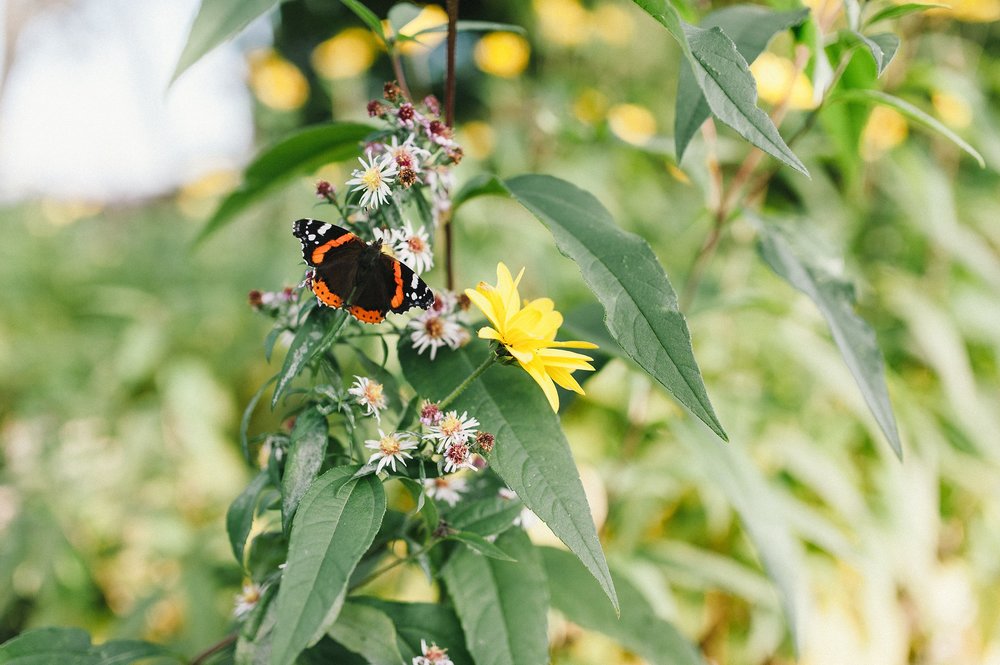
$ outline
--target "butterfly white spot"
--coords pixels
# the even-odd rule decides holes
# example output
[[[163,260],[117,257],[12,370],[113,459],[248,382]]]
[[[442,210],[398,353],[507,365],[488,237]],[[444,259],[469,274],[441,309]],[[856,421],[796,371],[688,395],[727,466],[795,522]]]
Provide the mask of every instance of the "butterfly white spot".
[[[314,234],[309,234],[308,236],[308,240],[310,241],[314,241],[316,237]]]
[[[418,284],[419,280],[418,276],[414,273],[411,280],[411,289],[416,289]]]
[[[320,235],[324,234],[333,226],[330,224],[323,224],[317,231]]]

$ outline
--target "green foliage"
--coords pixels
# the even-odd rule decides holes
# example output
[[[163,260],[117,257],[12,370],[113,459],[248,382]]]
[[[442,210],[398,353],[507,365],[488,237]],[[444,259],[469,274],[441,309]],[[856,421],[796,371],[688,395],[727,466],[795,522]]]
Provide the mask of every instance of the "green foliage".
[[[155,660],[159,662],[184,662],[179,656],[158,645],[137,641],[111,641],[98,645],[92,645],[88,634],[83,630],[67,628],[42,628],[26,632],[0,645],[0,663],[7,665],[47,665],[53,663],[72,665],[125,665],[138,661]]]

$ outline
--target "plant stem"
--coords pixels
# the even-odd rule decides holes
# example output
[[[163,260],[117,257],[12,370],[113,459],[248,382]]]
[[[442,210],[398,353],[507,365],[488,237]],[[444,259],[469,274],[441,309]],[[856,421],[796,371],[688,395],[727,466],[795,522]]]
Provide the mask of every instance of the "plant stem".
[[[459,0],[447,0],[448,25],[447,36],[447,63],[445,87],[445,123],[449,128],[454,128],[455,89],[456,85],[456,66],[455,57],[457,34],[457,23]],[[444,222],[446,284],[447,290],[454,291],[455,287],[454,264],[454,237],[452,225],[452,219],[450,212]]]
[[[395,47],[390,47],[390,58],[395,76],[398,84],[404,96],[407,100],[412,101],[412,96],[407,84],[401,60],[398,51]]]
[[[381,568],[374,571],[358,582],[352,585],[349,590],[351,591],[364,586],[383,574],[397,567],[414,559],[429,550],[439,541],[433,540],[431,543],[412,552],[405,557],[399,559]]]
[[[439,403],[439,409],[443,409],[447,406],[474,381],[490,367],[497,362],[496,354],[491,351],[487,357],[481,365],[446,397]]]
[[[201,665],[206,662],[213,655],[224,649],[237,640],[237,633],[234,632],[213,645],[204,650],[198,654],[191,660],[190,665]]]

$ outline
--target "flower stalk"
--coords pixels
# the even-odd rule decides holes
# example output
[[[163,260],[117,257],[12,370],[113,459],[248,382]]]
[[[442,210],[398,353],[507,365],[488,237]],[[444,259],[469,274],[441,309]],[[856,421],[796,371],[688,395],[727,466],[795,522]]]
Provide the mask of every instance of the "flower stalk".
[[[498,362],[498,358],[496,354],[491,352],[480,366],[447,396],[439,403],[438,407],[442,410],[458,397],[471,383],[477,379],[490,367]]]

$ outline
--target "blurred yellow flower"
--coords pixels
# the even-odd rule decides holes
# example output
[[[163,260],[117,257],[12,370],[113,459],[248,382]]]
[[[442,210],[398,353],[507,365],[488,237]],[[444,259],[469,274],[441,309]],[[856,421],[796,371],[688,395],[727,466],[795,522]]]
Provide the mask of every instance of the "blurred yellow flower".
[[[595,349],[597,345],[581,341],[555,341],[556,333],[564,318],[554,308],[553,300],[546,298],[524,301],[523,308],[517,288],[523,273],[523,268],[515,280],[503,262],[497,265],[497,285],[480,282],[476,289],[466,289],[465,294],[486,316],[492,326],[484,326],[477,332],[480,338],[494,340],[503,345],[508,352],[542,389],[553,411],[558,411],[559,400],[555,385],[583,394],[583,389],[570,374],[577,370],[593,370],[590,357],[563,349],[568,348]]]
[[[249,53],[250,69],[250,88],[261,103],[276,110],[285,111],[295,110],[304,104],[309,94],[308,82],[299,69],[272,49],[264,49]]]
[[[495,146],[495,134],[490,124],[480,121],[472,121],[463,125],[460,130],[461,136],[460,142],[466,155],[479,160],[485,159],[491,155]]]
[[[759,97],[770,104],[780,103],[791,92],[789,100],[789,109],[809,109],[815,106],[812,84],[803,72],[797,72],[792,61],[768,52],[763,52],[750,67],[751,72],[756,80]]]
[[[586,9],[576,0],[534,0],[533,7],[538,17],[540,31],[546,41],[563,46],[572,46],[580,44],[589,38],[590,18]]]
[[[522,73],[527,66],[530,55],[530,46],[525,38],[517,34],[509,32],[494,32],[483,36],[477,44],[474,53],[475,62],[482,71],[492,75],[507,78],[513,78]]]
[[[348,28],[319,44],[313,51],[311,57],[312,66],[320,77],[330,80],[353,78],[368,70],[373,63],[376,55],[374,41],[369,30],[355,27]]]
[[[642,145],[648,142],[656,133],[657,125],[655,118],[649,110],[642,106],[631,104],[619,104],[612,107],[608,112],[608,122],[613,133],[623,141],[636,145]]]
[[[860,151],[863,158],[867,161],[874,161],[886,152],[902,143],[908,135],[908,126],[905,118],[898,112],[891,108],[883,106],[877,106],[872,111],[862,132]]]
[[[209,172],[183,185],[178,192],[176,202],[181,212],[188,218],[199,219],[208,215],[217,204],[219,197],[233,190],[239,184],[240,178],[238,171],[230,169],[218,169]]]
[[[633,38],[634,26],[631,14],[622,7],[614,4],[603,4],[594,9],[590,17],[591,29],[598,38],[607,43],[616,46],[626,46]]]
[[[1000,0],[937,0],[943,4],[951,4],[950,9],[934,9],[926,11],[928,15],[945,15],[966,22],[991,22],[1000,20]]]
[[[400,34],[413,37],[420,31],[439,26],[446,26],[448,21],[447,13],[440,5],[432,4],[425,6],[416,17],[400,28]],[[446,39],[446,31],[440,30],[425,33],[416,37],[416,41],[410,40],[399,42],[399,51],[405,55],[413,55],[421,53],[425,53]],[[391,34],[391,27],[385,31]]]
[[[931,100],[938,115],[945,124],[956,129],[964,129],[972,123],[972,111],[968,103],[960,97],[944,91],[934,91]]]
[[[605,116],[608,103],[607,97],[599,90],[592,88],[585,88],[577,97],[573,104],[572,110],[575,117],[580,121],[588,125],[595,125],[601,121]]]

